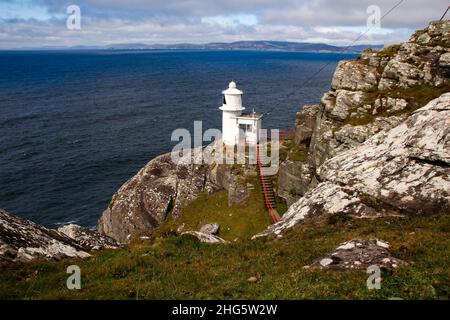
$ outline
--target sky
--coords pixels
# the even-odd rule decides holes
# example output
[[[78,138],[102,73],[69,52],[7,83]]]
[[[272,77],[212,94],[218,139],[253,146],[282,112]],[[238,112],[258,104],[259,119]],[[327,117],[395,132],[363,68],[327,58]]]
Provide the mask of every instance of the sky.
[[[203,0],[45,0],[0,0],[0,49],[51,46],[98,46],[123,43],[139,43],[152,44],[226,42],[246,40],[273,40],[303,42],[317,42],[344,46],[352,44],[360,35],[364,34],[355,44],[390,44],[406,41],[414,30],[425,27],[429,21],[438,20],[449,4],[449,0]],[[380,16],[386,15],[381,19],[380,26],[366,23],[377,19],[373,8],[379,8]],[[68,8],[75,4],[80,10],[80,19],[75,18],[73,9],[68,14]],[[399,5],[389,13],[387,12],[397,4]],[[76,28],[78,20],[80,28]]]

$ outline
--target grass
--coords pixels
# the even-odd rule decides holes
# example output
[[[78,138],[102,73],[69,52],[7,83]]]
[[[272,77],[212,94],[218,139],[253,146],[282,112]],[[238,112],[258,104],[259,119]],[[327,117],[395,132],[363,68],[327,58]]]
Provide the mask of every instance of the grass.
[[[396,44],[393,45],[387,46],[379,50],[375,50],[371,48],[367,48],[363,50],[363,53],[375,53],[380,56],[393,58],[398,52],[401,46],[402,45]]]
[[[304,144],[300,144],[293,147],[288,155],[288,159],[290,160],[297,161],[306,161],[308,154],[308,147]]]
[[[308,146],[306,143],[296,144],[295,143],[293,139],[286,139],[280,146],[279,154],[280,160],[281,161],[289,160],[296,161],[306,161],[308,154]]]
[[[89,259],[54,262],[43,261],[3,266],[0,275],[0,299],[246,299],[383,299],[393,297],[408,299],[449,299],[449,255],[450,243],[449,230],[450,220],[447,216],[415,217],[403,219],[350,221],[350,223],[318,226],[306,224],[299,227],[277,240],[246,241],[224,245],[211,245],[200,243],[189,237],[177,237],[159,238],[150,243],[135,243],[122,250],[99,252]],[[366,286],[367,274],[363,271],[340,272],[306,269],[302,268],[342,242],[356,237],[379,238],[389,241],[395,255],[410,263],[392,272],[383,272],[381,290],[368,290]],[[65,286],[67,277],[66,268],[73,263],[79,265],[82,273],[82,290],[68,290]],[[252,275],[258,278],[257,283],[247,283],[246,279]]]
[[[269,218],[265,210],[260,183],[258,177],[247,177],[247,183],[251,183],[255,188],[251,192],[249,196],[243,203],[228,207],[228,192],[224,190],[215,193],[211,195],[206,194],[202,194],[190,204],[183,208],[182,214],[178,219],[174,220],[170,217],[165,223],[153,231],[153,237],[164,236],[175,233],[178,226],[185,224],[184,230],[199,230],[204,224],[216,222],[220,224],[219,236],[227,240],[232,241],[237,238],[240,239],[248,239],[253,235],[265,229],[269,223]]]
[[[279,214],[281,216],[282,216],[287,212],[288,208],[287,204],[279,201],[278,200],[275,204],[275,208]]]
[[[380,50],[376,52],[379,56],[387,57],[391,58],[395,56],[398,52],[400,48],[400,45],[396,44],[394,45],[387,46]]]

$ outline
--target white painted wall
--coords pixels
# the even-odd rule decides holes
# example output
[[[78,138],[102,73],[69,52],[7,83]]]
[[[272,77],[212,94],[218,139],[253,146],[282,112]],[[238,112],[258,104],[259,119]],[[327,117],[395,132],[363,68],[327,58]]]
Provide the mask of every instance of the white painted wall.
[[[236,136],[235,127],[236,129],[236,120],[237,112],[227,111],[223,111],[222,132],[222,138],[223,142],[227,145],[234,145],[236,142],[235,138]]]

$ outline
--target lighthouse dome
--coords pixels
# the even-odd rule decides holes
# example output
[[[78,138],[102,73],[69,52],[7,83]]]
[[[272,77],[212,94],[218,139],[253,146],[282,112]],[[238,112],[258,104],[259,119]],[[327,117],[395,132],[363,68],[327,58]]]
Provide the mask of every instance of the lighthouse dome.
[[[237,88],[236,82],[232,81],[231,81],[228,88],[222,92],[223,94],[223,104],[220,108],[221,110],[226,111],[235,112],[240,114],[245,109],[242,104],[242,98],[243,92]]]
[[[238,89],[236,83],[233,81],[232,80],[229,84],[229,88],[224,91],[223,90],[223,94],[228,95],[242,95],[243,93],[242,91]]]

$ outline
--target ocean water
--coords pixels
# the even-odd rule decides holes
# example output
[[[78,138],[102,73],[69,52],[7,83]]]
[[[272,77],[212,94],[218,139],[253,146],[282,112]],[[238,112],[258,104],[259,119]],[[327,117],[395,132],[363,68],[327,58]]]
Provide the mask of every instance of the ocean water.
[[[172,131],[177,128],[193,129],[193,120],[203,120],[203,129],[221,128],[221,92],[226,86],[233,79],[244,92],[245,108],[262,113],[273,110],[263,118],[263,128],[293,128],[295,114],[305,104],[318,103],[323,93],[329,89],[332,75],[338,60],[356,57],[351,55],[320,53],[231,51],[97,51],[15,52],[0,52],[0,207],[18,215],[50,227],[72,222],[89,227],[93,227],[115,191],[154,156],[170,151],[175,142],[170,141]],[[300,86],[306,79],[310,80],[306,85]]]

